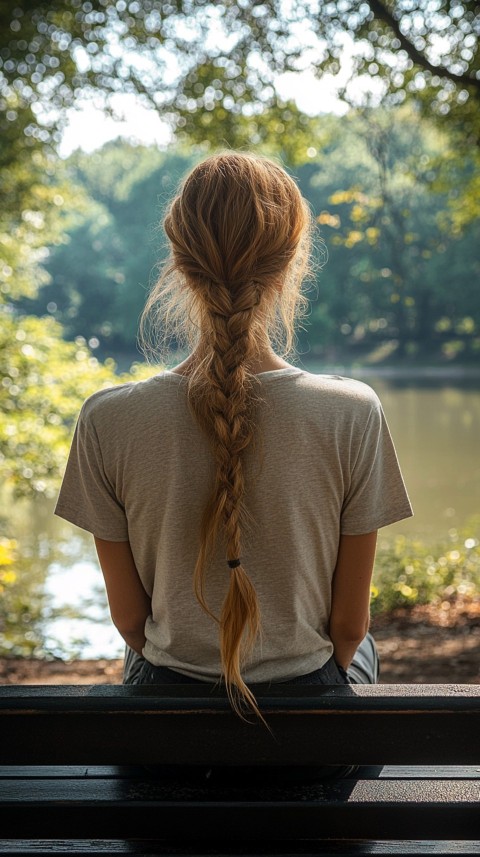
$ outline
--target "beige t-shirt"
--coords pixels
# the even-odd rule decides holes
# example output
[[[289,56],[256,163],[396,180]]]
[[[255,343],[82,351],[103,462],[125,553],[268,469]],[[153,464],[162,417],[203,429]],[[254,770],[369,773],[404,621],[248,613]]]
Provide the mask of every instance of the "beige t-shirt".
[[[243,538],[242,561],[256,588],[262,614],[262,635],[244,672],[247,682],[287,680],[322,667],[334,650],[327,631],[331,602],[331,584],[341,534],[364,534],[413,515],[379,399],[372,389],[360,381],[325,375],[314,375],[294,367],[258,374],[263,399],[257,419],[260,441],[246,451],[246,501],[253,523]],[[152,614],[146,623],[144,656],[153,664],[168,667],[195,678],[214,682],[220,675],[218,625],[201,609],[193,593],[192,578],[198,551],[200,519],[211,490],[214,467],[209,441],[197,425],[187,404],[185,377],[166,371],[146,381],[130,383],[99,391],[85,401],[79,417],[55,513],[100,538],[113,541],[129,541],[140,577],[152,601]],[[206,597],[211,610],[218,616],[230,577],[221,544],[207,574]]]

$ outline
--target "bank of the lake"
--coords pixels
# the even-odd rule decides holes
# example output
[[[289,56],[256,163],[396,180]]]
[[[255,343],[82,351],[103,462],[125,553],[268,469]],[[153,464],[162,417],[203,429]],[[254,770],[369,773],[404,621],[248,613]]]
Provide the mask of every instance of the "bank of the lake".
[[[452,682],[470,684],[480,684],[480,643],[478,631],[480,620],[480,599],[468,603],[460,600],[450,603],[448,611],[443,605],[397,610],[387,616],[381,616],[373,620],[371,628],[377,643],[381,665],[380,683],[407,683],[446,684]],[[69,659],[0,658],[0,684],[47,684],[58,685],[121,684],[123,676],[123,658]]]

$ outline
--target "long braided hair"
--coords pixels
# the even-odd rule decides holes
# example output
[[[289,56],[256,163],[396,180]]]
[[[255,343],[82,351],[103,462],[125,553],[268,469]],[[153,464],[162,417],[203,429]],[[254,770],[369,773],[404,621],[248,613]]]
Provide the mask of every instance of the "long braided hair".
[[[250,368],[256,359],[284,333],[286,352],[292,346],[294,320],[307,305],[300,288],[308,266],[312,218],[308,207],[293,179],[274,161],[250,154],[229,151],[206,158],[191,171],[167,210],[163,225],[171,247],[171,255],[149,297],[142,317],[141,330],[145,333],[147,318],[152,331],[160,320],[177,342],[186,339],[194,354],[188,374],[188,400],[194,416],[210,440],[215,463],[214,485],[202,518],[199,552],[193,575],[195,595],[205,611],[218,621],[222,674],[233,709],[241,715],[245,705],[261,716],[254,696],[242,678],[242,669],[260,631],[260,614],[256,590],[242,562],[242,534],[249,515],[245,505],[244,452],[254,439],[255,412],[259,402],[258,383]],[[205,599],[204,586],[208,565],[219,539],[223,540],[231,577],[219,618],[212,614]]]

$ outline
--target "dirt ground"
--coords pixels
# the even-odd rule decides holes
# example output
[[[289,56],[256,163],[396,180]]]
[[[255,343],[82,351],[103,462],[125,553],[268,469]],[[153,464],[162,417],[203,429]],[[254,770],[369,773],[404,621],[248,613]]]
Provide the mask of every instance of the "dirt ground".
[[[394,683],[413,683],[442,684],[447,683],[480,684],[480,600],[467,603],[456,603],[444,602],[438,607],[416,607],[408,611],[399,611],[387,617],[381,617],[372,621],[371,630],[377,642],[381,665],[380,682],[385,684]],[[119,684],[122,680],[122,660],[79,660],[73,661],[0,658],[0,684]]]

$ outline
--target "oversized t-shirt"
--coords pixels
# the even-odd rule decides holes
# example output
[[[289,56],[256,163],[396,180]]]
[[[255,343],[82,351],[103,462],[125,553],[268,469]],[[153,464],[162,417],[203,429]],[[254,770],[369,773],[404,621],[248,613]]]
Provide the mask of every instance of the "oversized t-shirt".
[[[381,404],[375,392],[363,382],[335,376],[311,374],[294,366],[257,375],[262,400],[257,412],[255,442],[245,453],[246,503],[251,522],[242,533],[242,564],[256,587],[261,613],[261,635],[243,674],[247,682],[288,680],[324,666],[334,650],[328,634],[332,578],[336,563],[340,534],[366,534],[413,514]],[[140,579],[151,600],[152,612],[146,623],[144,655],[152,664],[165,666],[200,680],[216,681],[221,675],[217,624],[200,608],[193,591],[193,572],[198,553],[201,517],[212,490],[215,467],[210,443],[189,409],[186,377],[167,371],[148,379],[101,390],[88,398],[81,409],[55,513],[104,540],[129,541]],[[230,581],[224,547],[220,542],[206,574],[206,598],[211,611],[218,616]]]

